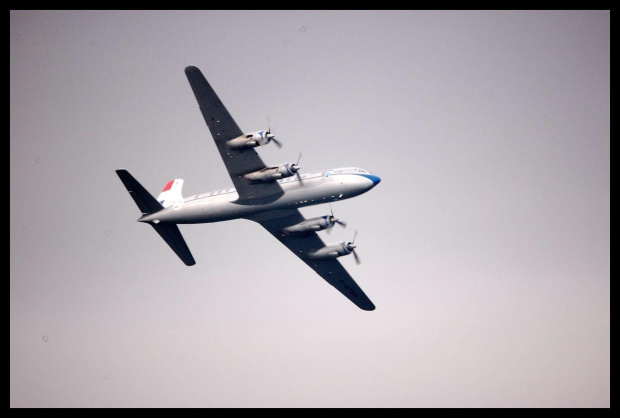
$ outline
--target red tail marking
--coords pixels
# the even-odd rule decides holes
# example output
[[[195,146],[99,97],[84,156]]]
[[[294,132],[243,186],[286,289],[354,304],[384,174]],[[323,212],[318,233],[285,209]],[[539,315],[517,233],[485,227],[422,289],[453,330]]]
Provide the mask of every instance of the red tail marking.
[[[166,185],[162,191],[163,192],[168,190],[171,189],[172,183],[173,185],[174,180],[170,180]]]

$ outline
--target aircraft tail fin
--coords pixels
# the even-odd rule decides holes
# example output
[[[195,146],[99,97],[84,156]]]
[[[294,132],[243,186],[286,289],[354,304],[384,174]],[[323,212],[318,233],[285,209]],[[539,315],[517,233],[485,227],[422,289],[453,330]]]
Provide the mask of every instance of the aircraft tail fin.
[[[182,189],[184,181],[183,179],[173,179],[168,182],[162,191],[157,198],[157,201],[165,208],[173,206],[183,202]]]
[[[127,170],[121,169],[115,171],[144,216],[165,209]],[[190,266],[196,263],[176,224],[148,222],[164,240],[186,265]],[[170,191],[175,183],[169,183],[171,187],[163,192]],[[181,187],[178,187],[178,195],[180,196]],[[182,186],[182,179],[179,186]]]

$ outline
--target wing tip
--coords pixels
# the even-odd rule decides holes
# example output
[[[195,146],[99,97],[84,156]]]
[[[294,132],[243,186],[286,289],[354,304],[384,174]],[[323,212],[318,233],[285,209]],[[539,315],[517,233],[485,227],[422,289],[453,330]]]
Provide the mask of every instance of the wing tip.
[[[189,74],[194,73],[200,73],[200,71],[196,66],[190,65],[185,68],[185,73],[189,75]]]

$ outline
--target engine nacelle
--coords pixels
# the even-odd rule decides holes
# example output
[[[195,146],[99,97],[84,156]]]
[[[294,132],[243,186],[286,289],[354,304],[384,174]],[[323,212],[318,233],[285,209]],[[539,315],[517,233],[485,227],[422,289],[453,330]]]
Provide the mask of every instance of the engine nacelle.
[[[355,239],[357,235],[357,230],[354,236],[353,241],[349,242],[344,241],[337,243],[329,244],[312,252],[308,253],[308,258],[313,259],[328,259],[335,258],[348,255],[353,254],[355,260],[358,266],[361,262],[355,250],[356,246],[354,245]]]
[[[268,144],[275,136],[268,131],[263,130],[245,134],[241,136],[231,140],[227,142],[228,146],[232,149],[252,148]]]
[[[288,235],[289,234],[300,234],[319,231],[334,227],[334,223],[330,222],[330,218],[329,215],[319,217],[311,218],[303,221],[295,225],[293,225],[283,229],[283,232]]]
[[[244,175],[244,178],[252,182],[272,182],[284,178],[293,176],[298,171],[299,167],[294,163],[287,162],[274,167],[268,167],[261,170]]]
[[[327,259],[336,258],[348,255],[352,253],[356,247],[350,243],[344,241],[338,243],[330,244],[313,252],[308,253],[308,257],[312,259]]]

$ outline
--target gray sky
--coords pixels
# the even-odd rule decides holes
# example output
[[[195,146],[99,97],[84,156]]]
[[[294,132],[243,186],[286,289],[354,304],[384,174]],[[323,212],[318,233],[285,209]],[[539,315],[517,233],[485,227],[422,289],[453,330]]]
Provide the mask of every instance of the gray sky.
[[[458,12],[293,11],[195,12],[11,11],[10,40],[10,405],[23,407],[610,407],[610,11]],[[135,222],[140,213],[113,170],[126,167],[155,196],[171,178],[185,178],[185,196],[232,185],[182,70],[189,64],[200,68],[244,131],[265,129],[267,118],[285,148],[266,147],[258,152],[268,165],[293,160],[303,151],[302,172],[347,166],[362,167],[382,177],[382,183],[366,195],[332,205],[335,213],[350,226],[336,229],[327,241],[350,239],[357,228],[361,266],[348,256],[340,260],[378,308],[364,313],[331,287],[257,224],[242,220],[216,224],[180,226],[198,264],[188,269],[150,227]],[[325,214],[327,205],[301,209],[306,217]]]

